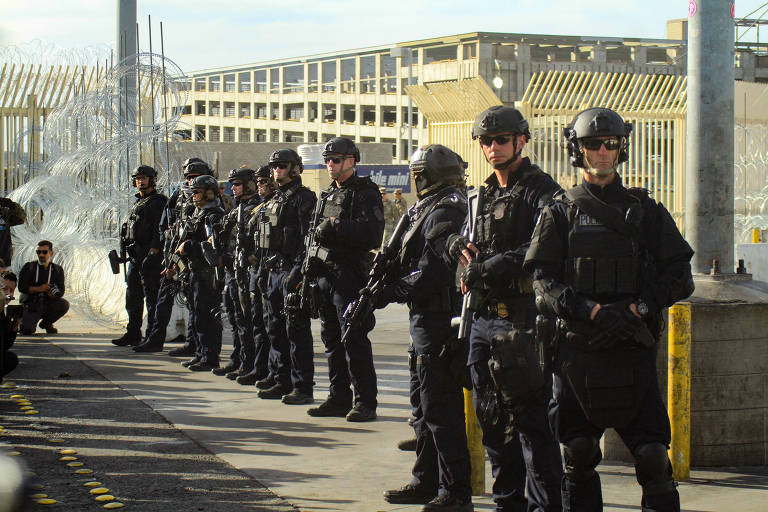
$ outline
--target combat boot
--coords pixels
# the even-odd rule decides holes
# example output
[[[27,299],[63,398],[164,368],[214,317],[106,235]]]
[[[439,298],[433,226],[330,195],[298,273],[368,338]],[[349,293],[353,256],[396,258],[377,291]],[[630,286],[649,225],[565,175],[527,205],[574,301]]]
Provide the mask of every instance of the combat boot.
[[[297,405],[310,404],[314,402],[314,399],[312,393],[306,393],[302,392],[297,389],[294,389],[289,393],[283,396],[282,397],[282,403],[290,405]]]
[[[285,395],[289,394],[289,390],[279,384],[276,384],[269,389],[258,391],[258,397],[264,399],[281,399]]]
[[[416,451],[417,438],[413,438],[411,439],[404,440],[397,443],[397,448],[402,451]]]
[[[210,359],[202,359],[198,362],[190,365],[187,368],[191,371],[199,372],[204,371],[211,371],[214,369],[219,368],[219,364],[218,360]]]
[[[149,353],[160,352],[164,349],[162,344],[158,345],[153,343],[145,342],[139,345],[134,347],[133,351],[140,353]]]
[[[211,371],[214,375],[220,376],[224,376],[228,374],[237,370],[239,367],[229,362],[226,366],[215,368]]]
[[[199,363],[201,359],[199,356],[194,356],[192,359],[182,362],[181,365],[186,368],[187,368],[192,365],[195,364]]]
[[[470,497],[460,498],[451,495],[445,494],[436,497],[430,501],[422,508],[422,512],[473,512],[474,508]]]
[[[346,417],[351,408],[350,406],[336,403],[329,398],[317,407],[311,408],[307,410],[307,414],[314,417]]]
[[[253,373],[243,374],[236,376],[235,380],[238,384],[243,385],[257,385],[260,380],[257,374]]]
[[[116,346],[137,346],[141,343],[142,339],[140,334],[127,333],[119,338],[111,340],[111,343]]]
[[[424,504],[428,503],[436,497],[437,493],[437,489],[429,489],[409,483],[396,490],[389,490],[384,492],[384,500],[392,504]]]
[[[346,416],[346,420],[350,422],[364,422],[376,420],[377,417],[375,408],[371,408],[361,403],[358,403],[352,408]]]
[[[167,355],[175,357],[179,357],[194,356],[194,349],[186,346],[181,346],[183,347],[178,347],[169,351]]]
[[[264,390],[268,389],[272,387],[276,384],[276,382],[274,378],[270,376],[269,376],[257,381],[255,385],[258,389],[262,389]]]

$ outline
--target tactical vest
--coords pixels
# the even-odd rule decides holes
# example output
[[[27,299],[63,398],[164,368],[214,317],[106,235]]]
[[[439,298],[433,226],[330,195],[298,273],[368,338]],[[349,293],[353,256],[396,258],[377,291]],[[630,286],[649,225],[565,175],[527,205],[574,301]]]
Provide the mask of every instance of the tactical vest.
[[[147,238],[151,239],[151,233],[149,237],[143,236],[147,234],[147,229],[152,230],[157,228],[157,226],[145,226],[147,211],[151,202],[158,200],[166,201],[166,197],[162,194],[154,193],[144,197],[138,198],[136,202],[131,206],[127,220],[126,241],[131,242],[146,242],[141,238]]]
[[[271,252],[274,251],[287,258],[292,258],[297,251],[302,240],[299,240],[298,219],[291,219],[290,210],[287,203],[291,197],[300,188],[296,186],[291,188],[284,192],[278,191],[271,199],[266,202],[260,212],[258,232],[257,247]]]
[[[515,249],[530,238],[529,227],[520,221],[520,212],[523,207],[523,194],[529,181],[534,177],[544,173],[537,167],[531,166],[525,169],[511,190],[495,197],[484,197],[483,212],[478,218],[476,246],[483,252],[487,254],[495,254]]]
[[[453,187],[447,187],[413,205],[408,211],[410,223],[403,237],[399,257],[400,264],[405,269],[412,269],[420,258],[425,236],[421,231],[421,226],[430,213],[439,208],[450,207],[460,209],[466,216],[467,208],[467,200],[465,194]]]
[[[591,297],[611,297],[637,295],[640,290],[642,273],[643,249],[640,242],[640,228],[643,213],[638,191],[631,189],[627,195],[624,204],[620,205],[621,214],[631,221],[634,227],[635,237],[607,227],[604,220],[599,220],[588,214],[574,204],[569,207],[568,259],[566,263],[566,280],[576,291]],[[619,205],[611,205],[612,208],[619,208]]]

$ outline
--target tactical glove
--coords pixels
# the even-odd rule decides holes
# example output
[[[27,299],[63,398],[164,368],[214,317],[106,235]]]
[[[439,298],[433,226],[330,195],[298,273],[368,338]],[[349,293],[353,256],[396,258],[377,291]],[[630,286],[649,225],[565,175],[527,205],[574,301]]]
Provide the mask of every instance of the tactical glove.
[[[472,261],[465,266],[461,276],[462,281],[467,288],[472,288],[480,284],[483,279],[487,274],[483,263]]]
[[[470,242],[464,235],[458,234],[453,234],[448,237],[446,244],[448,256],[454,261],[458,261],[462,254],[463,249],[471,252],[468,246]]]
[[[330,219],[326,219],[318,225],[316,229],[316,237],[319,242],[324,243],[328,243],[329,239],[334,231],[334,229]]]

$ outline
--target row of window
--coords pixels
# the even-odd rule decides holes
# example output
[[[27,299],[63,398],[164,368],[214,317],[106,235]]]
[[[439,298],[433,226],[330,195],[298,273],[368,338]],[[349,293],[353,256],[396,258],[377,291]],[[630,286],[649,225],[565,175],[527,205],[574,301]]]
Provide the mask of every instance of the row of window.
[[[304,103],[283,104],[282,120],[314,122],[321,116],[324,123],[340,122],[346,124],[358,124],[370,126],[377,126],[377,108],[379,117],[378,126],[394,126],[397,122],[397,107],[391,106],[385,106],[361,105],[359,111],[355,105],[342,104],[340,115],[337,111],[337,105],[329,103],[308,102],[308,112],[305,112]],[[194,114],[199,116],[220,117],[229,117],[280,120],[280,103],[264,103],[224,102],[216,101],[195,101]],[[418,108],[413,107],[412,118],[412,126],[418,126]],[[401,107],[401,124],[407,124],[407,107]],[[189,116],[192,112],[192,108],[189,104],[182,109],[182,114]]]

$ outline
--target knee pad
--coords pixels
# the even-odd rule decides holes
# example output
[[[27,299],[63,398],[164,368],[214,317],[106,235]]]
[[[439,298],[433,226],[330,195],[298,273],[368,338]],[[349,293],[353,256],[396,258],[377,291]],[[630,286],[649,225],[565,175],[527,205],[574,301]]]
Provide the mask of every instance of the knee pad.
[[[656,495],[669,493],[674,491],[676,486],[673,478],[671,464],[667,455],[667,449],[662,443],[649,443],[638,446],[633,453],[635,460],[635,468],[637,481],[642,486],[644,495]]]
[[[597,466],[603,457],[598,445],[598,439],[591,437],[577,437],[564,444],[565,476],[571,480],[576,481],[585,481],[591,478],[594,474]]]

